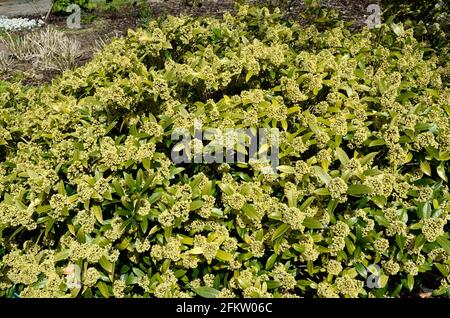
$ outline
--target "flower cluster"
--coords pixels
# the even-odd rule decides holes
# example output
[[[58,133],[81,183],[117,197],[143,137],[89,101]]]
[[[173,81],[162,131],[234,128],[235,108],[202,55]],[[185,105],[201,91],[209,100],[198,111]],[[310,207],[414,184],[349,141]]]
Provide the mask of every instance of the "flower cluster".
[[[44,21],[40,19],[39,20],[24,18],[9,18],[0,16],[0,30],[9,31],[13,31],[26,29],[30,29],[44,25]]]

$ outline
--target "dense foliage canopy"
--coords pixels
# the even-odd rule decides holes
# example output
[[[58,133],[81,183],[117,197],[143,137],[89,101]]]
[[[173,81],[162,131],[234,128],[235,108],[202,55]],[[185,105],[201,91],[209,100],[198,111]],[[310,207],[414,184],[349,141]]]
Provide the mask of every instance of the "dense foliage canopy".
[[[171,17],[151,22],[148,28],[131,31],[127,37],[115,40],[85,66],[65,73],[48,86],[32,88],[15,83],[0,83],[0,295],[11,297],[58,297],[73,296],[96,297],[186,297],[198,295],[206,297],[380,297],[402,295],[430,287],[436,296],[449,294],[450,272],[449,211],[450,110],[449,67],[399,24],[384,25],[379,29],[351,33],[342,26],[320,31],[313,25],[307,27],[282,19],[279,11],[271,12],[266,8],[240,6],[235,16],[226,13],[222,19]],[[172,132],[183,127],[193,130],[194,120],[201,120],[204,126],[219,128],[248,128],[271,127],[280,129],[280,165],[275,175],[261,172],[262,162],[252,161],[246,164],[174,164],[170,158]],[[81,284],[69,284],[68,276],[79,280]]]

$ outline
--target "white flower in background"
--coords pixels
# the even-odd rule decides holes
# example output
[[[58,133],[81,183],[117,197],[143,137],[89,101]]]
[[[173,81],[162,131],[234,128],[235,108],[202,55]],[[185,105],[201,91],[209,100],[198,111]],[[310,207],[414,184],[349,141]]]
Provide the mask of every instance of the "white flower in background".
[[[38,20],[34,19],[22,18],[9,18],[1,16],[0,17],[0,30],[10,31],[26,29],[31,29],[36,27],[40,27],[45,24],[43,20],[39,19]]]

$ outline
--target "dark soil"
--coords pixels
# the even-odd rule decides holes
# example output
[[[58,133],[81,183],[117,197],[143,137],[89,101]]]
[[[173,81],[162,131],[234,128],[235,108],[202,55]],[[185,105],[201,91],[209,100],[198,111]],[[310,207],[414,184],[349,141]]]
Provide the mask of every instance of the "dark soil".
[[[235,0],[205,0],[199,1],[199,5],[188,5],[186,0],[166,0],[163,2],[158,1],[154,2],[151,0],[149,4],[151,10],[156,16],[168,14],[176,15],[185,14],[197,16],[202,15],[210,15],[220,17],[225,12],[234,12]],[[380,2],[379,0],[320,0],[322,4],[328,8],[336,10],[345,21],[354,21],[357,26],[363,25],[368,15],[366,8],[371,4],[376,4]],[[278,3],[282,9],[286,17],[298,20],[304,20],[301,14],[305,9],[304,0],[247,0],[247,3],[262,4]]]

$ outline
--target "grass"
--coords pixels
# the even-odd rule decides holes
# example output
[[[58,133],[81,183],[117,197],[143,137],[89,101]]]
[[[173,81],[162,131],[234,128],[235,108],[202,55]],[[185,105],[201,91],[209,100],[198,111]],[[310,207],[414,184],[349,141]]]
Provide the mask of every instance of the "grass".
[[[14,60],[21,63],[32,63],[37,69],[62,71],[76,66],[76,59],[80,54],[80,44],[75,40],[70,38],[63,32],[51,27],[47,27],[46,29],[34,31],[23,35],[13,35],[9,34],[1,40],[9,53],[10,53]]]

